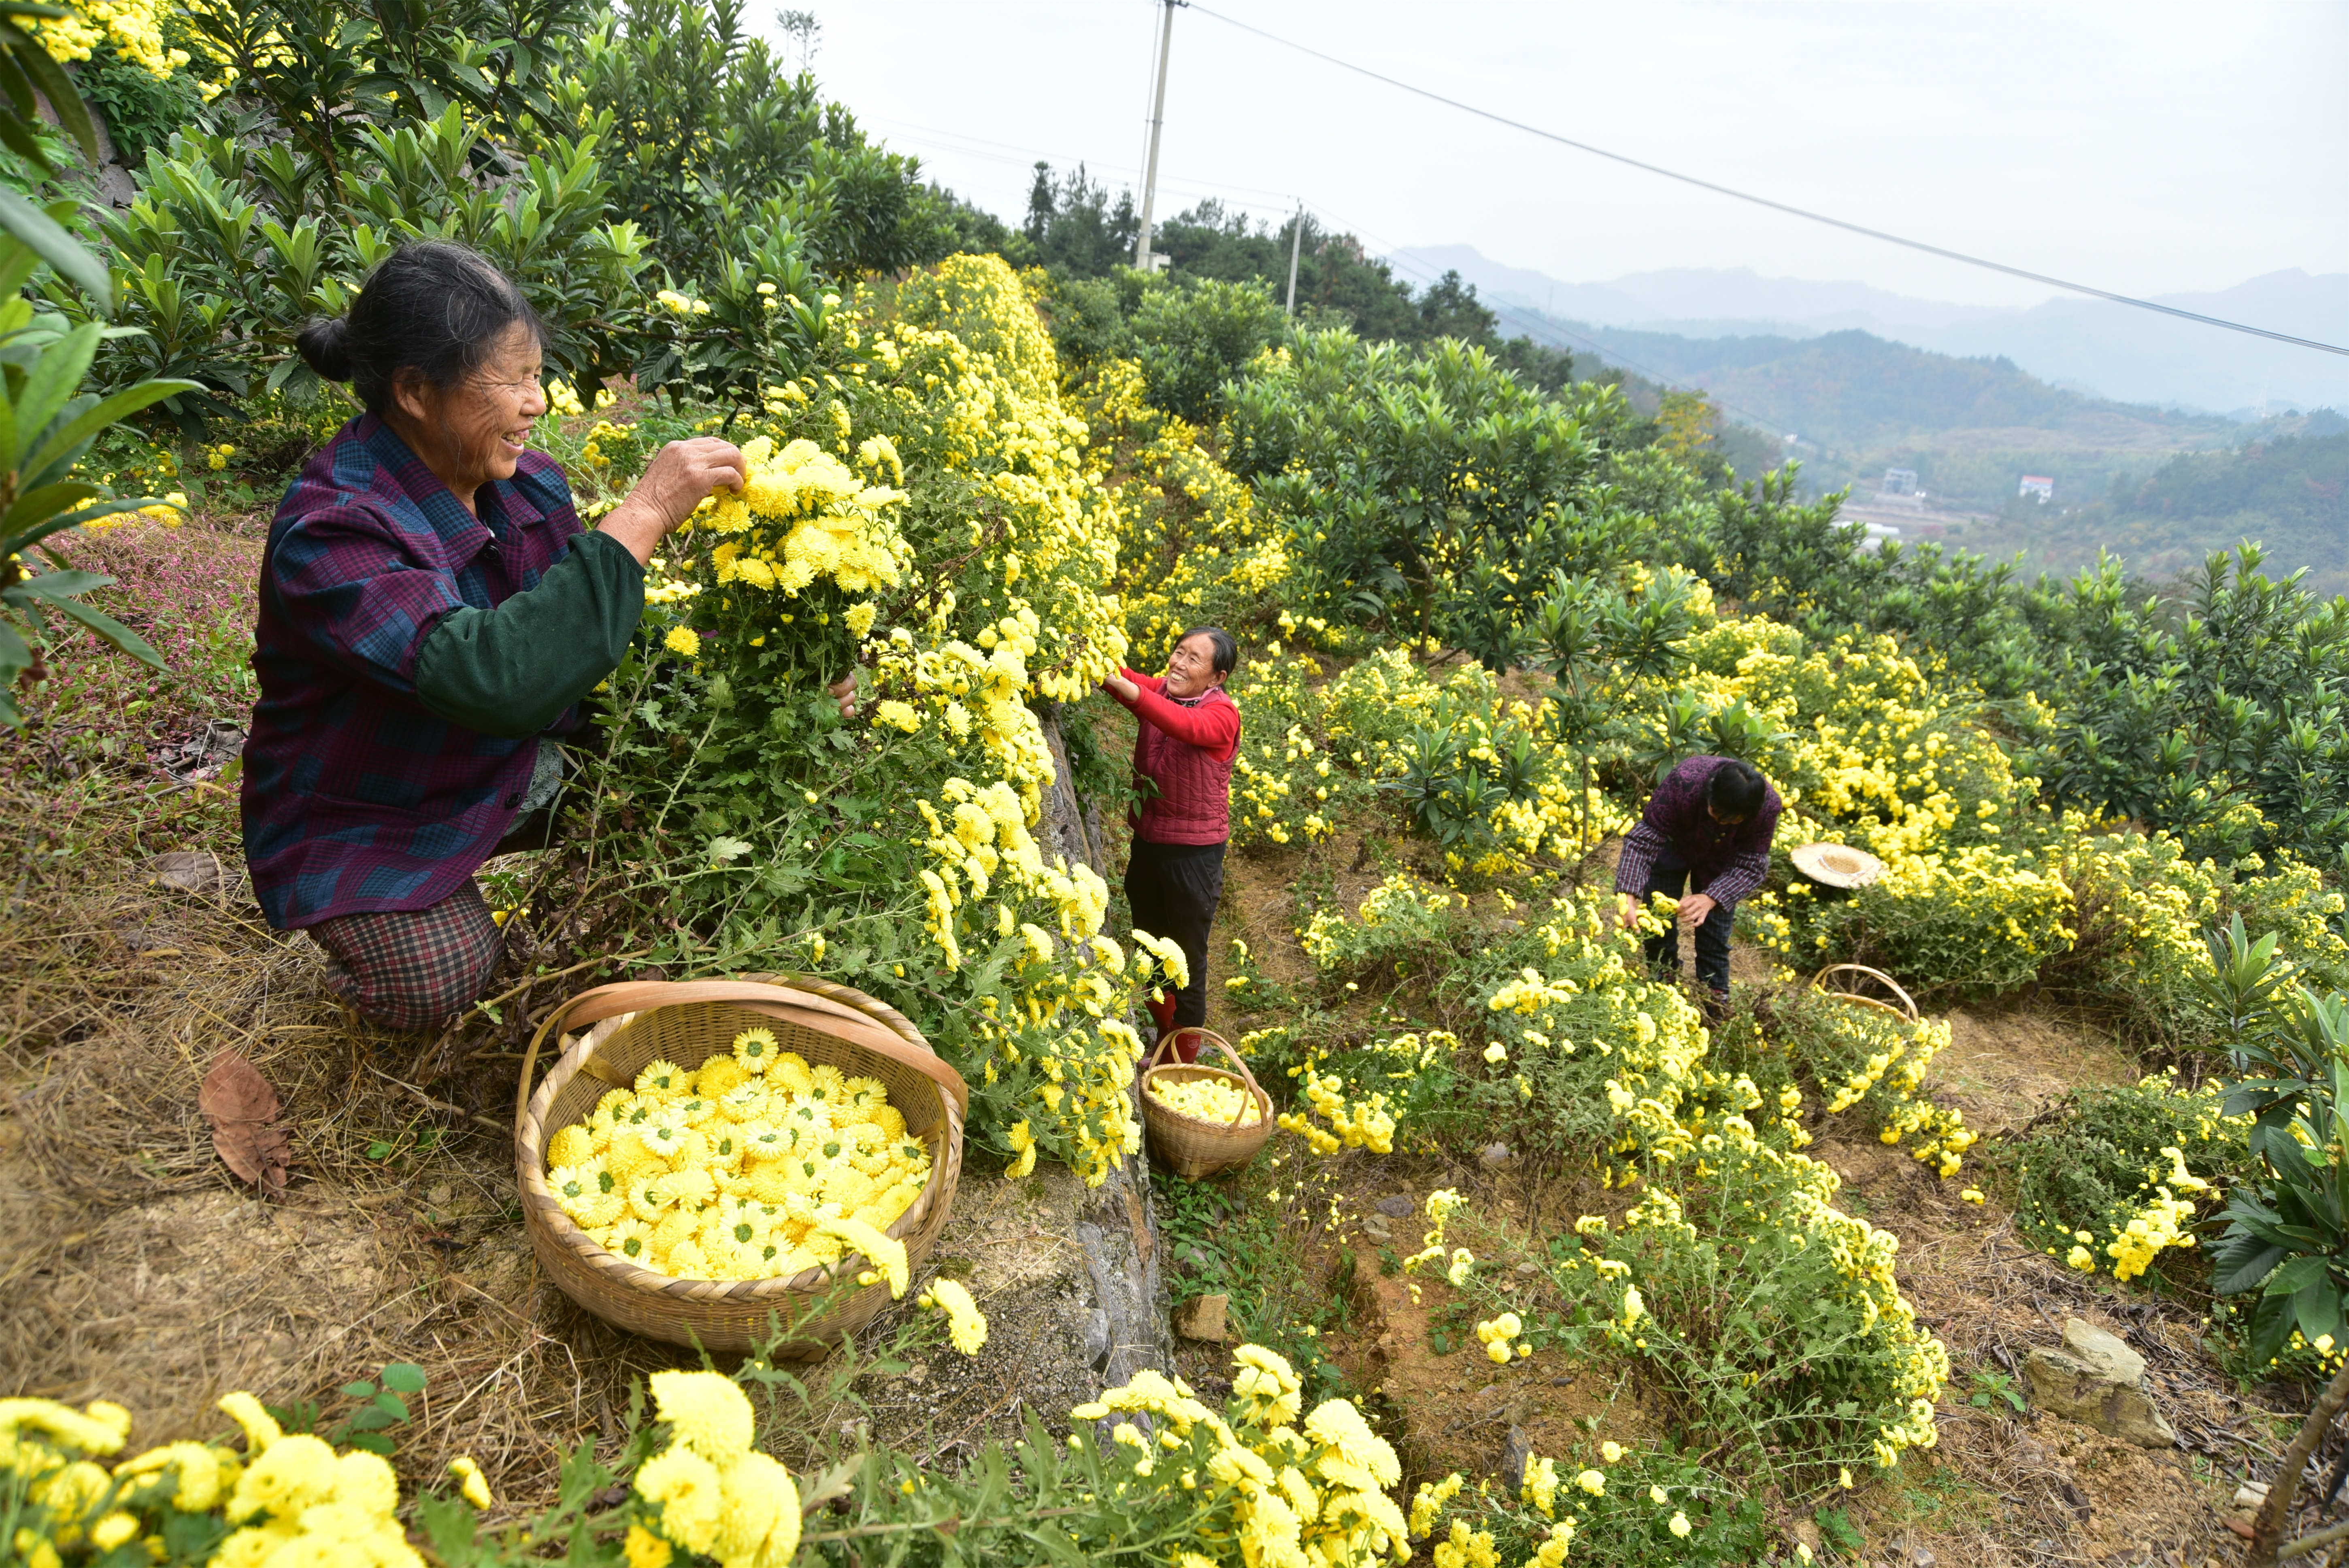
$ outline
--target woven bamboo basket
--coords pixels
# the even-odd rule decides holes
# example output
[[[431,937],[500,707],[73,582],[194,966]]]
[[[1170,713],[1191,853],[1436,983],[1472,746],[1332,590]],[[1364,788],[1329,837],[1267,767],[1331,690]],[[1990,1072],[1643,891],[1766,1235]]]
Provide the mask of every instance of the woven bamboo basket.
[[[1210,1031],[1194,1028],[1171,1034],[1160,1043],[1143,1076],[1142,1106],[1152,1152],[1186,1180],[1199,1180],[1248,1162],[1265,1146],[1274,1127],[1272,1100],[1229,1043]],[[1193,1081],[1216,1078],[1244,1088],[1258,1109],[1256,1121],[1243,1125],[1237,1119],[1247,1109],[1244,1101],[1229,1125],[1189,1116],[1162,1103],[1151,1091],[1154,1084]],[[1237,1073],[1196,1064],[1163,1060],[1185,1034],[1198,1036],[1206,1046],[1221,1049],[1237,1069]]]
[[[1852,964],[1827,965],[1814,977],[1813,987],[1840,1001],[1878,1009],[1908,1024],[1920,1022],[1921,1013],[1912,997],[1890,975],[1871,967]],[[1856,985],[1871,982],[1892,994],[1890,1001],[1853,989]]]
[[[627,982],[591,988],[557,1007],[539,1027],[525,1055],[516,1108],[517,1172],[533,1249],[553,1281],[585,1309],[618,1326],[667,1343],[737,1351],[763,1348],[778,1326],[790,1333],[775,1353],[792,1359],[817,1359],[874,1317],[889,1298],[885,1281],[842,1295],[840,1284],[872,1264],[859,1254],[789,1277],[748,1281],[680,1279],[640,1267],[600,1247],[564,1211],[545,1181],[544,1148],[554,1130],[584,1120],[611,1087],[626,1087],[648,1062],[664,1058],[688,1068],[730,1048],[734,1036],[750,1027],[769,1027],[785,1051],[881,1080],[913,1135],[929,1145],[932,1169],[925,1190],[885,1233],[904,1244],[916,1272],[947,1222],[958,1181],[968,1092],[958,1074],[936,1057],[910,1020],[854,987],[788,976],[789,985],[751,981]],[[541,1045],[564,1025],[596,1025],[565,1046],[534,1092],[530,1084]]]

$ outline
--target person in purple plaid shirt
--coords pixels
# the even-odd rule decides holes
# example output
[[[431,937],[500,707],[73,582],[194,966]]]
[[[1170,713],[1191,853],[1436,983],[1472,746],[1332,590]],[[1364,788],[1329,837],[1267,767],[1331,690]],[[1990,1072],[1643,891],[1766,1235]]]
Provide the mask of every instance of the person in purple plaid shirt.
[[[254,665],[261,688],[244,752],[241,802],[245,850],[255,892],[273,927],[308,930],[327,955],[327,985],[366,1018],[398,1029],[433,1026],[482,995],[502,954],[502,934],[471,877],[501,848],[539,847],[564,768],[558,741],[584,727],[578,702],[620,662],[643,611],[643,570],[657,542],[719,486],[743,483],[743,458],[730,442],[707,438],[667,445],[631,494],[591,531],[584,530],[559,465],[524,444],[547,405],[541,385],[544,329],[518,288],[481,256],[457,244],[408,244],[378,264],[344,319],[313,324],[298,340],[304,357],[326,379],[350,382],[364,409],[311,459],[275,511],[263,561]]]
[[[1727,1003],[1731,930],[1735,904],[1760,886],[1767,874],[1770,851],[1782,805],[1781,798],[1756,769],[1742,760],[1701,754],[1678,764],[1661,784],[1624,842],[1615,878],[1620,923],[1629,930],[1640,909],[1658,892],[1680,899],[1677,923],[1645,944],[1651,971],[1666,979],[1679,975],[1678,923],[1692,927],[1697,974],[1715,1010]]]

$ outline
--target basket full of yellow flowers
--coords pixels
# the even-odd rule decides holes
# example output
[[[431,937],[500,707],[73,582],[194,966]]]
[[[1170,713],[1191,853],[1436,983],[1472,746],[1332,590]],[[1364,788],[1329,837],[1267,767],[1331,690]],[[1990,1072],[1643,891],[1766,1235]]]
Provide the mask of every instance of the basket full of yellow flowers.
[[[904,1016],[855,988],[800,976],[782,981],[626,982],[592,988],[554,1008],[526,1051],[516,1106],[517,1167],[524,1216],[535,1253],[554,1282],[585,1308],[617,1326],[671,1343],[736,1351],[764,1347],[781,1326],[782,1357],[818,1357],[904,1292],[946,1224],[959,1177],[968,1089]],[[559,1056],[534,1090],[531,1082],[543,1043],[564,1027]]]
[[[1231,1044],[1211,1031],[1196,1028],[1170,1033],[1154,1053],[1143,1074],[1142,1100],[1145,1126],[1153,1151],[1185,1179],[1198,1180],[1250,1161],[1268,1141],[1274,1124],[1271,1100]],[[1224,1052],[1237,1072],[1166,1058],[1185,1035],[1195,1038]]]

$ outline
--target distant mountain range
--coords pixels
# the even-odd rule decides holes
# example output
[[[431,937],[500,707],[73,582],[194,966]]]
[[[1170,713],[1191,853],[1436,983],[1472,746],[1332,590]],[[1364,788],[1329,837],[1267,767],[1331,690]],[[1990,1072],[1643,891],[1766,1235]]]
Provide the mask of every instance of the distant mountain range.
[[[2251,418],[2293,407],[2349,407],[2349,356],[2328,355],[2089,298],[2062,297],[2026,310],[1980,308],[1911,298],[1854,283],[1764,278],[1749,269],[1659,271],[1594,284],[1571,284],[1489,260],[1471,246],[1448,244],[1396,253],[1397,263],[1423,276],[1455,270],[1505,315],[1500,329],[1567,346],[1593,347],[1628,367],[1671,376],[1668,366],[1633,365],[1619,329],[1698,339],[1767,337],[1802,339],[1856,330],[1895,343],[1966,358],[2003,357],[2041,381],[2104,399]],[[2217,292],[2158,296],[2156,303],[2349,346],[2349,273],[2313,275],[2293,268]]]

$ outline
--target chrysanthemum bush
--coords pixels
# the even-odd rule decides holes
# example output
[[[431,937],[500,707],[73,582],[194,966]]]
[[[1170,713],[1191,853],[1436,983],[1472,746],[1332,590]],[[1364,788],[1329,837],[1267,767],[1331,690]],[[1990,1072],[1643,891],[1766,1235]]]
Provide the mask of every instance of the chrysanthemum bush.
[[[1740,1077],[1782,1118],[1791,1147],[1804,1147],[1810,1136],[1793,1119],[1800,1113],[1806,1087],[1824,1098],[1828,1115],[1857,1111],[1888,1145],[1905,1145],[1917,1160],[1935,1161],[1939,1176],[1955,1176],[1977,1138],[1959,1110],[1936,1104],[1923,1086],[1933,1059],[1951,1041],[1948,1023],[1930,1016],[1913,1023],[1884,1008],[1811,987],[1789,987],[1738,1006],[1714,1028],[1707,1071]]]
[[[1578,1311],[1574,1333],[1603,1335],[1619,1352],[1628,1346],[1671,1391],[1715,1430],[1733,1434],[1820,1486],[1843,1467],[1863,1463],[1890,1470],[1906,1449],[1934,1445],[1933,1404],[1950,1371],[1945,1347],[1918,1323],[1893,1274],[1898,1238],[1834,1206],[1840,1178],[1821,1161],[1769,1147],[1744,1118],[1727,1114],[1699,1136],[1672,1125],[1648,1101],[1631,1113],[1651,1138],[1652,1176],[1619,1229],[1596,1217],[1577,1222],[1585,1249],[1556,1260],[1551,1273]]]
[[[1706,1468],[1683,1444],[1625,1445],[1608,1440],[1582,1442],[1571,1452],[1552,1456],[1528,1454],[1522,1476],[1471,1484],[1459,1471],[1420,1485],[1413,1500],[1409,1523],[1438,1568],[1557,1568],[1571,1561],[1640,1568],[1660,1565],[1741,1565],[1764,1561],[1778,1540],[1760,1494],[1743,1480]]]
[[[1377,799],[1388,800],[1405,824],[1442,844],[1448,872],[1474,880],[1522,879],[1570,864],[1586,850],[1629,825],[1626,813],[1593,783],[1586,791],[1579,754],[1557,743],[1553,704],[1505,697],[1490,672],[1470,664],[1439,677],[1407,648],[1386,646],[1345,665],[1276,643],[1245,664],[1231,686],[1251,725],[1234,767],[1234,840],[1243,847],[1320,841]]]
[[[1457,1477],[1423,1487],[1412,1514],[1413,1535],[1432,1536],[1438,1562],[1474,1563],[1506,1548],[1554,1564],[1573,1555],[1609,1562],[1753,1562],[1768,1538],[1758,1499],[1772,1489],[1795,1500],[1833,1493],[1935,1441],[1934,1404],[1951,1371],[1947,1353],[1900,1293],[1894,1274],[1897,1238],[1836,1207],[1837,1174],[1807,1156],[1770,1147],[1745,1119],[1729,1114],[1698,1136],[1646,1100],[1626,1116],[1651,1141],[1640,1198],[1619,1222],[1587,1214],[1539,1253],[1544,1284],[1528,1296],[1516,1272],[1446,1245],[1445,1228],[1465,1205],[1455,1192],[1432,1195],[1427,1249],[1404,1265],[1424,1264],[1458,1295],[1457,1317],[1473,1317],[1494,1361],[1639,1367],[1670,1408],[1674,1444],[1633,1450],[1610,1440],[1527,1461],[1521,1489],[1480,1488],[1464,1496]]]
[[[1399,976],[1413,970],[1449,969],[1467,932],[1454,912],[1464,900],[1406,871],[1392,873],[1364,895],[1351,910],[1327,906],[1312,913],[1299,937],[1303,950],[1321,975],[1341,978],[1375,968]]]
[[[1201,1403],[1183,1382],[1149,1371],[1069,1413],[1076,1427],[1063,1445],[1032,1411],[1024,1440],[987,1444],[966,1469],[954,1472],[885,1449],[826,1455],[798,1476],[767,1451],[752,1392],[765,1395],[770,1440],[805,1396],[803,1386],[761,1357],[748,1357],[733,1378],[711,1370],[656,1372],[631,1405],[632,1428],[616,1455],[600,1459],[591,1439],[564,1455],[559,1501],[538,1516],[483,1527],[497,1505],[479,1464],[460,1454],[446,1465],[449,1485],[406,1497],[388,1460],[285,1426],[248,1393],[221,1401],[241,1431],[235,1438],[171,1442],[124,1460],[132,1413],[101,1400],[81,1410],[44,1399],[0,1399],[0,1523],[11,1560],[35,1568],[287,1567],[329,1562],[388,1568],[496,1568],[559,1560],[586,1568],[785,1568],[795,1561],[855,1561],[859,1550],[943,1547],[951,1560],[1177,1563],[1361,1565],[1408,1554],[1397,1455],[1350,1401],[1334,1398],[1305,1411],[1299,1378],[1281,1357],[1253,1345],[1235,1352],[1232,1396],[1220,1413]],[[932,1285],[949,1313],[958,1284]]]
[[[1088,463],[1112,498],[1118,520],[1119,563],[1115,585],[1136,657],[1157,669],[1181,634],[1194,624],[1217,624],[1242,633],[1277,622],[1292,572],[1291,559],[1247,487],[1220,462],[1201,431],[1179,417],[1148,406],[1143,368],[1133,359],[1110,359],[1092,366],[1071,394],[1088,426]]]
[[[2194,1088],[2180,1084],[2174,1068],[2127,1086],[2075,1089],[2066,1096],[2053,1123],[2017,1140],[2011,1156],[2016,1189],[2016,1226],[2022,1236],[2050,1256],[2085,1273],[2107,1272],[2119,1280],[2164,1275],[2167,1252],[2197,1248],[2195,1224],[2219,1207],[2219,1192],[2257,1169],[2246,1140],[2251,1118],[2224,1114],[2229,1086],[2214,1081]]]
[[[963,257],[835,312],[816,369],[765,390],[762,420],[743,434],[752,472],[743,494],[714,499],[659,559],[637,647],[608,684],[607,750],[585,779],[585,874],[616,891],[605,917],[607,942],[700,967],[798,968],[857,985],[903,1006],[974,1085],[973,1131],[1026,1171],[1040,1153],[1101,1181],[1138,1142],[1129,1084],[1140,1043],[1128,1024],[1141,991],[1182,975],[1180,952],[1154,938],[1105,930],[1109,890],[1092,869],[1047,853],[1037,834],[1057,766],[1038,706],[1077,697],[1118,666],[1126,645],[1108,587],[1115,560],[1114,503],[1091,480],[1082,424],[1061,400],[1051,349],[1017,279],[997,260]],[[822,688],[855,672],[861,711],[843,721]]]

